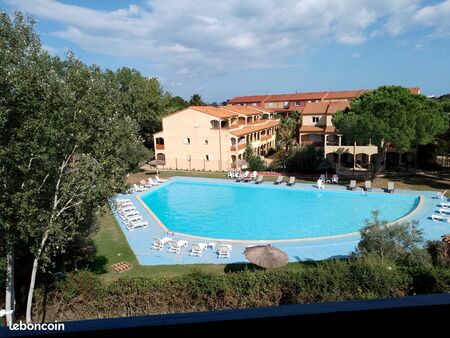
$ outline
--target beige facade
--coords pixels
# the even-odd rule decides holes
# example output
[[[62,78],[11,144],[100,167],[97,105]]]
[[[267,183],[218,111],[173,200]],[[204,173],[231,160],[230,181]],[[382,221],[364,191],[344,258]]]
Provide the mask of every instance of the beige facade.
[[[349,101],[333,101],[325,102],[320,102],[308,103],[303,111],[300,123],[299,140],[299,145],[312,145],[323,148],[325,157],[336,164],[336,168],[341,169],[347,167],[364,170],[369,168],[375,161],[378,151],[378,147],[369,143],[369,144],[346,143],[342,136],[336,130],[332,122],[332,118],[333,114],[350,106]],[[384,167],[389,166],[415,166],[416,149],[411,149],[407,152],[398,153],[395,149],[388,148],[386,159],[383,163]]]
[[[270,147],[275,147],[275,131],[279,124],[278,120],[273,119],[273,113],[257,107],[229,107],[193,106],[163,118],[163,131],[154,134],[156,159],[165,160],[165,168],[174,169],[223,171],[235,167],[234,162],[242,157],[247,145],[250,144],[255,153],[264,155]]]

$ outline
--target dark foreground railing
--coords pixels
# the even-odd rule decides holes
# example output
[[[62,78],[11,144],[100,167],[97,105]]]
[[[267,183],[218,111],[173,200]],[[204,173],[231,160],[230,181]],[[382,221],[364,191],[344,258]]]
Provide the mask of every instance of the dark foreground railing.
[[[213,337],[226,335],[232,337],[242,336],[253,337],[267,337],[269,332],[275,333],[274,337],[317,337],[325,332],[336,337],[347,337],[351,336],[364,337],[375,336],[384,337],[409,335],[413,337],[424,330],[428,333],[423,337],[429,337],[441,330],[446,334],[450,334],[448,330],[450,319],[450,294],[436,294],[409,297],[364,301],[354,301],[318,304],[296,305],[238,310],[204,312],[107,319],[65,322],[63,331],[33,331],[12,331],[4,327],[0,327],[0,336],[10,337],[31,335],[36,336],[50,334],[65,337],[112,337],[118,335],[125,337]]]

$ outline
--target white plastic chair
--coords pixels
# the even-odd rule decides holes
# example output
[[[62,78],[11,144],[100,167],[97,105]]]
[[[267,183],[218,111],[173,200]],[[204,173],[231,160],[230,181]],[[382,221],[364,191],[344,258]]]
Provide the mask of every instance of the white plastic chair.
[[[165,244],[173,240],[169,237],[165,237],[161,239],[156,237],[155,237],[152,245],[152,249],[157,250],[162,250]]]
[[[207,243],[195,243],[197,244],[192,244],[191,250],[189,254],[189,255],[194,256],[201,257],[203,253],[203,252],[207,247]]]
[[[176,241],[170,241],[168,242],[170,246],[168,250],[169,253],[173,253],[178,254],[182,248],[187,246],[188,242],[184,240],[180,240]]]

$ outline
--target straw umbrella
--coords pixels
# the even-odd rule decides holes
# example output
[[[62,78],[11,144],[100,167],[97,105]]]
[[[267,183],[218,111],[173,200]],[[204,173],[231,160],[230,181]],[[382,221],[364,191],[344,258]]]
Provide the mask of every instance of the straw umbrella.
[[[158,166],[160,165],[164,165],[165,163],[165,161],[160,160],[156,159],[151,161],[148,164],[155,167],[157,172],[156,175],[159,175],[158,170]]]
[[[283,266],[288,263],[288,257],[286,253],[277,248],[270,245],[261,245],[259,246],[247,247],[244,253],[247,259],[252,263],[261,267],[266,268],[274,268]]]

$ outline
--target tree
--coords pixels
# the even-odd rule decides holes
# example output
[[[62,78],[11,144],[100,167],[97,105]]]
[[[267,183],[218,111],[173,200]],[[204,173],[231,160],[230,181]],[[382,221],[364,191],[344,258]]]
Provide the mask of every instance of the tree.
[[[259,156],[254,154],[253,150],[251,146],[252,145],[247,145],[245,152],[244,150],[243,158],[248,162],[248,166],[250,170],[255,171],[262,171],[266,169],[266,164],[264,160]]]
[[[385,158],[387,147],[393,147],[400,151],[407,151],[411,147],[432,142],[435,136],[445,132],[448,127],[448,117],[443,111],[440,105],[424,96],[413,94],[407,89],[399,86],[383,86],[375,90],[367,92],[351,102],[351,108],[334,114],[333,123],[339,131],[349,140],[364,144],[372,143],[378,147],[378,155],[373,170],[372,179],[376,178],[379,172],[381,163]]]
[[[188,107],[189,107],[189,102],[188,102],[181,97],[179,96],[174,96],[169,99],[168,110],[167,108],[167,113],[170,113],[182,110]]]
[[[33,27],[33,21],[25,19],[19,12],[12,21],[5,13],[0,13],[1,46],[0,51],[0,182],[0,229],[7,247],[7,277],[10,282],[14,272],[14,249],[20,247],[22,255],[30,254],[33,258],[25,318],[30,322],[34,290],[38,271],[50,267],[55,256],[61,255],[75,238],[88,234],[93,227],[94,212],[112,196],[125,188],[126,171],[130,167],[126,152],[142,143],[137,134],[138,127],[130,116],[122,114],[115,99],[118,93],[109,78],[96,67],[87,67],[69,53],[65,61],[50,56],[42,47]],[[7,282],[7,299],[13,285]]]
[[[323,153],[323,149],[317,149],[313,144],[308,146],[297,147],[292,150],[292,155],[286,159],[285,171],[289,172],[296,173],[316,173],[318,169],[320,164],[324,160]]]
[[[298,111],[294,112],[288,117],[282,120],[280,126],[277,131],[276,140],[276,146],[279,151],[277,161],[279,165],[282,169],[286,169],[288,159],[292,157],[294,149],[297,147],[298,143],[297,144],[299,129],[299,125],[300,115]]]
[[[369,256],[374,255],[380,257],[382,261],[386,260],[396,262],[415,264],[419,264],[429,259],[426,253],[422,248],[423,244],[423,231],[419,229],[417,221],[406,221],[390,224],[385,220],[380,220],[378,211],[373,211],[373,221],[367,220],[364,228],[360,231],[361,235],[361,241],[359,242],[356,254],[362,256]]]
[[[193,94],[189,102],[189,105],[194,106],[202,106],[206,105],[202,98],[199,94]]]

